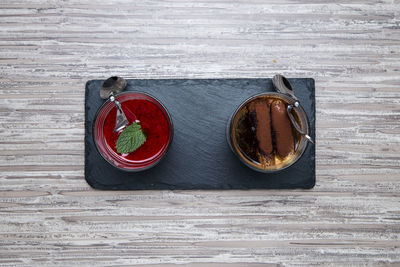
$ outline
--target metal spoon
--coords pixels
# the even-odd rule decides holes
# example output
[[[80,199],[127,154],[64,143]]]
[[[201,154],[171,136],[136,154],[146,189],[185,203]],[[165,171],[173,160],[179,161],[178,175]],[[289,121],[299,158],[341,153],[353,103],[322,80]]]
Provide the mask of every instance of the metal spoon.
[[[104,81],[104,82],[100,90],[100,97],[103,99],[108,99],[115,104],[117,108],[116,119],[116,124],[113,132],[117,132],[121,130],[126,127],[129,123],[127,118],[124,112],[121,107],[121,104],[116,100],[114,95],[119,93],[123,91],[124,90],[126,86],[126,80],[120,77],[113,76]]]
[[[310,142],[314,145],[314,140],[304,131],[301,128],[298,124],[292,113],[293,109],[298,107],[300,104],[297,98],[294,94],[292,86],[291,86],[289,81],[283,76],[278,74],[274,76],[272,80],[273,84],[281,93],[289,95],[289,96],[295,100],[294,104],[292,105],[288,105],[287,108],[287,113],[290,120],[292,124],[296,130],[298,132],[302,135]]]

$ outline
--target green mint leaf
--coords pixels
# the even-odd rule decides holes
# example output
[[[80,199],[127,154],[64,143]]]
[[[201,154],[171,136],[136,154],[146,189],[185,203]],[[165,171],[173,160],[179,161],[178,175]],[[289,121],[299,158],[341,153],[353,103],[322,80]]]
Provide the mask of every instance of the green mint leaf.
[[[140,123],[134,123],[124,129],[118,138],[116,146],[117,152],[121,154],[129,153],[134,151],[140,147],[142,145],[143,145],[147,138],[141,127]]]

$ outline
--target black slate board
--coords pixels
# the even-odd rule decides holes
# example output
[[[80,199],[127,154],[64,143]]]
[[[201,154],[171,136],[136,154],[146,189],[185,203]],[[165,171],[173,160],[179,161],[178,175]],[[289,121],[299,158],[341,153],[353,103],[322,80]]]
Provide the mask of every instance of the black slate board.
[[[168,153],[160,163],[151,169],[140,172],[126,172],[118,170],[107,163],[101,156],[95,146],[92,135],[92,130],[95,114],[104,101],[99,96],[99,90],[103,81],[99,80],[88,81],[86,85],[85,106],[85,179],[93,188],[107,190],[181,189],[279,189],[312,188],[315,183],[315,145],[309,144],[301,159],[290,167],[278,173],[270,174],[259,173],[246,167],[231,151],[226,141],[225,131],[227,122],[235,109],[246,99],[250,96],[261,92],[274,91],[271,79],[143,79],[139,80],[128,80],[127,90],[147,92],[160,100],[167,108],[172,118],[174,126],[174,138]],[[314,80],[309,78],[289,79],[294,90],[310,120],[311,136],[315,140],[315,91]]]

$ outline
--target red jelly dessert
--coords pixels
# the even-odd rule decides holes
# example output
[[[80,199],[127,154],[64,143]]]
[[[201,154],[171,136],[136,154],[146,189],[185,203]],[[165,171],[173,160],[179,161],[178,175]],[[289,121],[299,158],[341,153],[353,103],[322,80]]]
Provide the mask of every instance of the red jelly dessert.
[[[173,128],[171,119],[165,107],[157,100],[153,97],[144,93],[132,92],[127,92],[117,95],[116,99],[120,102],[126,116],[130,124],[138,120],[147,137],[145,142],[139,148],[128,154],[117,154],[116,143],[121,132],[114,132],[117,109],[113,103],[108,101],[101,107],[97,115],[94,126],[94,137],[97,148],[103,158],[116,167],[124,170],[137,171],[147,169],[155,165],[165,154],[172,140],[173,132]]]

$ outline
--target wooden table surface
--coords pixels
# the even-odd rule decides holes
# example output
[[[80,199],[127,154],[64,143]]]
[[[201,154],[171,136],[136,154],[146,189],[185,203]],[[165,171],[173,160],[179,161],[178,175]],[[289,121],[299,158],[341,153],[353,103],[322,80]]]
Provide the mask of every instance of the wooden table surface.
[[[317,0],[295,1],[262,1],[258,0],[224,1],[195,0],[187,1],[81,1],[23,1],[1,0],[0,8],[0,266],[98,266],[186,264],[190,266],[229,264],[236,266],[329,264],[334,265],[400,265],[400,5],[398,1],[325,1]],[[317,141],[316,157],[317,183],[313,190],[201,191],[141,191],[107,192],[92,190],[84,180],[84,85],[87,80],[117,75],[129,78],[195,78],[272,77],[276,72],[291,77],[312,77],[316,79]]]

